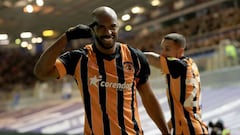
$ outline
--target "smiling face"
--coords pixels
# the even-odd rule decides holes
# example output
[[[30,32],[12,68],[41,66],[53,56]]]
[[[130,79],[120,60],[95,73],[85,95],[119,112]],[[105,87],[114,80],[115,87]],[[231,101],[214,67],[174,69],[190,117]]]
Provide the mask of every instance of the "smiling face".
[[[183,50],[184,52],[184,48],[183,48],[179,45],[173,40],[167,39],[163,39],[161,43],[161,55],[163,55],[165,57],[172,57],[179,58],[183,56],[184,55]]]
[[[115,43],[118,37],[118,29],[119,29],[117,17],[114,11],[111,9],[105,7],[99,9],[93,14],[94,16],[94,20],[95,24],[93,28],[94,32],[95,42],[96,40],[96,45],[99,50],[104,53],[113,53],[115,50]]]
[[[95,36],[97,41],[99,45],[105,49],[111,49],[114,45],[117,39],[118,30],[118,26],[116,21],[115,21],[110,18],[105,17],[107,18],[99,20],[98,21],[95,27]]]

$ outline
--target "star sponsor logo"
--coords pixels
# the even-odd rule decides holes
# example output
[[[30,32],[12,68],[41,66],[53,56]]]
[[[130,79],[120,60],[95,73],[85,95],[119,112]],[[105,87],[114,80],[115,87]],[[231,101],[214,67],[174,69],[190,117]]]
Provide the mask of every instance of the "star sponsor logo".
[[[99,86],[102,87],[110,88],[114,88],[118,90],[122,90],[126,89],[124,90],[129,90],[131,89],[133,85],[132,83],[128,83],[124,82],[125,83],[111,82],[103,81],[102,78],[102,76],[98,76],[98,78],[96,75],[90,78],[90,85],[93,85],[98,88]]]
[[[90,78],[90,85],[94,85],[94,86],[98,87],[98,82],[102,80],[102,77],[100,75],[98,79],[97,76],[93,76],[95,77]]]

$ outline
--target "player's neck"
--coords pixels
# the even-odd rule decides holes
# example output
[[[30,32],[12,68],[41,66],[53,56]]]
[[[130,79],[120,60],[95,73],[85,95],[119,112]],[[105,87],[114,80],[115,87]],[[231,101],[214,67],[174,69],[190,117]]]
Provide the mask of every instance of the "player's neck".
[[[99,45],[96,45],[96,49],[100,52],[107,55],[111,55],[116,53],[116,42],[114,46],[113,44],[113,47],[109,48],[104,48]]]

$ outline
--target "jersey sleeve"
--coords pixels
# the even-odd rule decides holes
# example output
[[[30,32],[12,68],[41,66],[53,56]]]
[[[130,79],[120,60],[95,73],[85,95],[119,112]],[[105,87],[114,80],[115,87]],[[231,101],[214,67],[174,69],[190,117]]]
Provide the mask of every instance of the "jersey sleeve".
[[[80,58],[83,54],[83,50],[74,50],[72,51],[68,51],[59,56],[57,60],[56,61],[55,65],[59,73],[59,78],[61,78],[67,74],[72,75],[74,75],[75,69],[78,62]]]
[[[178,77],[182,74],[185,73],[186,69],[187,69],[187,65],[186,62],[185,62],[182,60],[177,58],[171,57],[166,57],[160,56],[161,68],[163,73],[166,74],[170,74],[173,78],[177,78]]]
[[[139,71],[139,72],[136,77],[139,78],[138,84],[140,84],[144,83],[148,80],[150,73],[150,69],[149,64],[145,55],[139,50],[136,51],[136,52],[139,59],[140,66]]]

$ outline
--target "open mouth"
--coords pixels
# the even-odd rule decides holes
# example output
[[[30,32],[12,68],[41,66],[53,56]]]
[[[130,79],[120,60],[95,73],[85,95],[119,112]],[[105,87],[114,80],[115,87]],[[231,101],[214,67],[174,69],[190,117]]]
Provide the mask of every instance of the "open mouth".
[[[108,42],[113,40],[113,37],[111,36],[105,36],[101,38],[103,39],[101,40]]]

